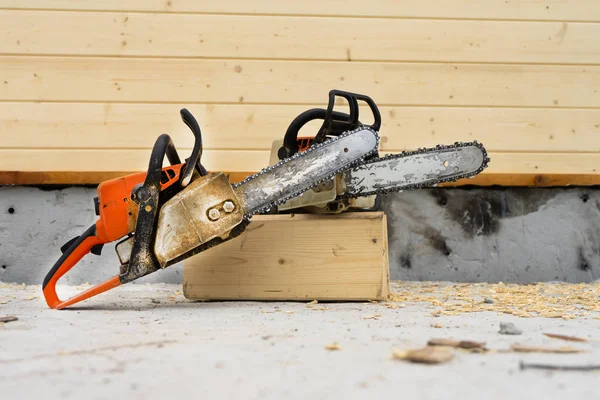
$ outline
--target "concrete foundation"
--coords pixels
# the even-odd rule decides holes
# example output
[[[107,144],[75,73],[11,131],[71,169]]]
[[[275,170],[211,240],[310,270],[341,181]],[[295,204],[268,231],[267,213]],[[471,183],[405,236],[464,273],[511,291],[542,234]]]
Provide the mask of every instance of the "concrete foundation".
[[[383,198],[382,209],[388,214],[391,279],[404,280],[445,280],[457,282],[499,282],[526,283],[540,281],[590,282],[600,278],[600,190],[589,188],[524,189],[427,189],[388,195]],[[95,188],[74,187],[58,190],[45,190],[29,187],[1,187],[0,192],[0,281],[33,284],[41,283],[45,275],[60,256],[60,246],[70,239],[84,232],[95,220],[93,198],[96,194]],[[71,284],[100,281],[118,273],[118,263],[113,244],[106,245],[101,256],[89,255],[60,282]],[[136,281],[140,283],[156,282],[181,283],[181,265],[176,265]]]

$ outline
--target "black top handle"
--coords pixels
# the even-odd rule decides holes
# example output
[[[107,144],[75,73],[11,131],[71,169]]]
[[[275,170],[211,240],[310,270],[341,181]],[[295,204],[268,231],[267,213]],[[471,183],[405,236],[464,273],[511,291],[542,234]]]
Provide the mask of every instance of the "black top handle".
[[[315,144],[323,142],[330,136],[339,136],[344,132],[358,128],[360,126],[367,126],[379,132],[381,125],[381,115],[374,101],[368,96],[350,92],[338,90],[331,90],[329,93],[329,100],[327,109],[316,108],[307,110],[295,118],[289,126],[284,137],[283,145],[279,150],[278,155],[279,159],[287,158],[298,152],[299,148],[298,141],[298,136],[300,129],[310,121],[318,119],[322,119],[323,123],[312,141]],[[374,121],[373,125],[363,125],[359,119],[359,108],[358,101],[365,101],[373,113]],[[348,103],[349,109],[349,113],[334,111],[335,101],[338,96],[344,98]]]
[[[201,163],[201,159],[203,148],[201,131],[198,123],[191,113],[186,109],[184,108],[180,110],[180,114],[183,121],[190,129],[193,133],[195,138],[194,146],[190,158],[186,160],[186,164],[180,179],[182,187],[186,186],[190,183],[194,169],[194,168],[198,168],[199,175],[204,176],[208,173]]]

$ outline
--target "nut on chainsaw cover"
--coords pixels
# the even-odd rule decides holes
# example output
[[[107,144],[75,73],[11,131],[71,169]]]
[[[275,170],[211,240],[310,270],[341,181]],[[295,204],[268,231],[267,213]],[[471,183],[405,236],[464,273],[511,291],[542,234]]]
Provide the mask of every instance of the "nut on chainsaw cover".
[[[242,222],[243,215],[239,200],[227,178],[222,172],[217,173],[211,173],[190,183],[186,190],[178,193],[170,199],[162,206],[158,219],[158,225],[155,242],[155,254],[161,268],[165,268],[168,262],[207,242],[212,239],[218,237],[225,239],[233,228]]]

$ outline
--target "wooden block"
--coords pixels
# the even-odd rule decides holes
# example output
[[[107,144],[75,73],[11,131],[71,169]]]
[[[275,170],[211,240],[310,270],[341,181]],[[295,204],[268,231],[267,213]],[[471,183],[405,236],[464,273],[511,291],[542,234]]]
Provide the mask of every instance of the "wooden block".
[[[384,300],[389,293],[389,274],[386,215],[380,211],[331,215],[300,214],[256,216],[243,234],[230,241],[187,259],[183,264],[183,290],[185,298],[193,300],[216,300],[347,301]]]

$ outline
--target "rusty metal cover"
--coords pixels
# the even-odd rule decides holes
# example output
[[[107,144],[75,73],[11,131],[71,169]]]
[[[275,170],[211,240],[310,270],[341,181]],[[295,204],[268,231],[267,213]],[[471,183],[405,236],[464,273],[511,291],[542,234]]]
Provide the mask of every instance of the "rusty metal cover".
[[[162,268],[166,267],[166,263],[216,237],[226,237],[231,229],[243,221],[243,212],[239,200],[227,178],[222,172],[217,173],[210,173],[206,176],[196,179],[184,190],[173,197],[163,205],[159,214],[155,243],[155,254]],[[224,209],[223,205],[227,202],[233,203],[233,210],[230,203]],[[211,220],[209,213],[213,218],[218,215],[217,219]]]

